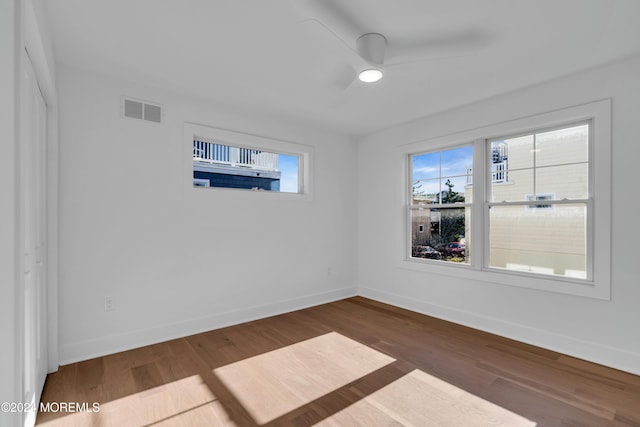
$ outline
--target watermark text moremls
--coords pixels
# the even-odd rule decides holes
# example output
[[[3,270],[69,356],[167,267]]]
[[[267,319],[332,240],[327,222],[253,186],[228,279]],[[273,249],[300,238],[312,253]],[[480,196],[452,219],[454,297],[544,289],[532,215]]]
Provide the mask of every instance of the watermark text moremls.
[[[87,412],[100,412],[100,403],[98,402],[88,403],[90,402],[40,402],[39,408],[40,412],[66,413]]]
[[[36,412],[38,409],[40,412],[63,413],[69,413],[86,412],[90,413],[95,412],[100,412],[100,402],[40,402],[39,404],[35,402],[2,402],[0,405],[0,412],[7,413],[19,413]]]

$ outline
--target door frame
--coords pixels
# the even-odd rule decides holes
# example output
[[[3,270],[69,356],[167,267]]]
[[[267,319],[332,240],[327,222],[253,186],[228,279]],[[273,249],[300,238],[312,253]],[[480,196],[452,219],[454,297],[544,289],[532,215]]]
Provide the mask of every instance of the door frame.
[[[46,190],[47,198],[46,203],[47,209],[46,216],[47,220],[46,253],[47,264],[46,269],[47,295],[47,331],[48,343],[47,372],[55,372],[59,367],[58,296],[58,217],[59,148],[58,141],[58,97],[55,82],[55,75],[53,51],[43,20],[42,3],[29,0],[22,1],[21,20],[23,37],[20,41],[22,48],[28,52],[39,87],[47,108],[46,127]],[[22,72],[22,64],[19,71]]]

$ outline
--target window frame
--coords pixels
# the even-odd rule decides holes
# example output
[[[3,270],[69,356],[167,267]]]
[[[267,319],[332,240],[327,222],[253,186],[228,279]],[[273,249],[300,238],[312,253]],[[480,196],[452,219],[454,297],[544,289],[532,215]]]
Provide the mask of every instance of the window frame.
[[[514,134],[506,134],[484,140],[488,157],[491,152],[492,141],[496,139],[505,140],[525,136],[533,135],[535,141],[535,135],[582,125],[587,125],[589,130],[588,139],[588,193],[586,198],[579,199],[555,200],[555,195],[553,200],[549,202],[550,207],[554,212],[557,205],[577,205],[581,204],[585,206],[587,222],[586,227],[586,279],[574,278],[567,276],[559,276],[547,275],[542,273],[524,272],[489,266],[490,244],[490,238],[484,238],[484,262],[483,269],[500,272],[505,271],[522,273],[534,276],[551,277],[564,281],[576,281],[580,283],[591,283],[593,276],[593,225],[594,205],[593,188],[594,182],[593,165],[595,160],[593,149],[594,145],[593,118],[584,120],[571,121],[548,127],[538,127]],[[484,236],[490,236],[490,207],[523,206],[530,214],[534,214],[539,208],[535,205],[537,201],[526,200],[522,201],[513,200],[500,202],[492,200],[491,175],[485,169],[485,183],[486,181],[484,200],[485,229]],[[533,163],[531,170],[535,173],[540,168]],[[484,165],[486,168],[489,163],[487,158]]]
[[[312,182],[313,170],[313,159],[314,151],[313,147],[289,141],[282,140],[224,129],[187,122],[185,121],[183,135],[183,172],[185,191],[189,194],[196,192],[199,196],[204,193],[215,194],[222,192],[230,192],[238,194],[246,194],[249,198],[263,197],[287,200],[313,200],[313,186]],[[299,158],[298,167],[298,192],[268,191],[255,191],[251,189],[242,189],[226,187],[206,187],[206,192],[200,187],[194,185],[193,170],[193,144],[194,138],[201,138],[216,141],[223,145],[253,150],[267,151],[276,154],[295,156]]]
[[[611,98],[569,107],[424,140],[398,146],[403,158],[405,208],[401,258],[397,263],[397,267],[423,272],[497,284],[607,300],[611,299]],[[490,149],[488,141],[507,135],[524,134],[591,120],[589,148],[589,190],[588,199],[592,209],[587,216],[587,262],[592,276],[584,279],[539,274],[487,267],[489,246],[488,235],[489,223],[487,190],[490,184],[489,163]],[[447,150],[473,143],[473,187],[472,191],[470,235],[472,244],[468,264],[449,263],[411,257],[411,189],[412,181],[410,160],[412,155],[421,153]]]
[[[472,147],[475,157],[475,152],[476,148],[474,144],[470,143],[463,143],[459,144],[455,144],[445,148],[439,148],[412,153],[408,154],[408,178],[410,184],[407,189],[408,207],[407,212],[407,216],[409,243],[405,253],[407,259],[436,263],[456,264],[465,265],[469,265],[470,261],[462,263],[442,261],[442,260],[425,259],[412,256],[412,249],[413,245],[412,238],[412,222],[411,215],[413,210],[420,209],[420,205],[413,204],[413,166],[412,157],[420,155],[434,153],[441,153],[445,151],[460,149],[466,147]],[[468,208],[472,210],[471,215],[473,219],[473,200],[477,200],[474,192],[470,202],[466,200],[462,203],[442,203],[429,205],[428,209],[462,209],[466,210]],[[463,175],[449,176],[440,174],[437,179],[441,182],[444,178],[448,179]],[[442,194],[442,189],[440,186],[440,194]],[[473,220],[470,226],[473,227]],[[473,228],[471,229],[473,234]]]

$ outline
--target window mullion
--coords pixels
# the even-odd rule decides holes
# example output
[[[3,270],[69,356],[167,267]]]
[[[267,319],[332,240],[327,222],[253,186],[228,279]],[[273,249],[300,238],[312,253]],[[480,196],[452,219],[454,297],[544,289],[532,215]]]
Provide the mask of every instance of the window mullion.
[[[537,190],[537,133],[533,133],[533,153],[532,151],[533,159],[533,194],[534,198],[536,198],[538,193]]]
[[[471,244],[468,246],[471,248],[470,263],[474,268],[479,269],[483,267],[486,252],[483,235],[485,234],[484,207],[484,201],[486,197],[486,186],[487,182],[486,177],[486,151],[484,139],[479,139],[474,141],[474,148],[472,176],[473,187],[471,211]]]

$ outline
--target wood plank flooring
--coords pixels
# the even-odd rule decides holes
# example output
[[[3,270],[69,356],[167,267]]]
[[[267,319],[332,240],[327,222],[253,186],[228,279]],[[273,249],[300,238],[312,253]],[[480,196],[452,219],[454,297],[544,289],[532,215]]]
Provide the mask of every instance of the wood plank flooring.
[[[640,377],[360,297],[356,297],[65,366],[48,376],[41,401],[52,410],[38,413],[38,426],[234,426],[279,425],[304,426],[318,424],[328,426],[358,425],[519,426],[640,426]],[[99,412],[56,410],[62,402],[99,403]]]

